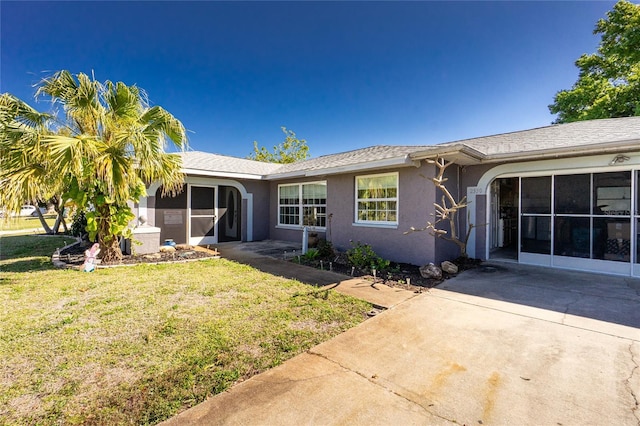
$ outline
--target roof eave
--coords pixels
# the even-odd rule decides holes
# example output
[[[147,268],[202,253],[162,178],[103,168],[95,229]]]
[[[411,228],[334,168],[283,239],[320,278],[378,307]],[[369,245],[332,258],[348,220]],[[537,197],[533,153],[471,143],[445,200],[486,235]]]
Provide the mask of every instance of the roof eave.
[[[616,153],[640,150],[640,139],[634,139],[623,141],[612,141],[589,145],[569,148],[560,148],[541,150],[513,153],[488,155],[482,162],[486,163],[507,162],[515,160],[519,161],[535,159],[564,158],[603,154],[612,153]]]
[[[396,157],[341,166],[307,170],[303,170],[292,172],[271,174],[264,177],[268,180],[279,180],[291,178],[308,177],[315,177],[327,175],[342,174],[346,173],[402,167],[420,167],[420,162],[412,159],[409,154]]]
[[[254,180],[264,180],[266,179],[265,175],[246,173],[225,172],[204,170],[189,168],[183,168],[182,172],[187,175],[192,176],[220,177],[229,178],[241,179]]]
[[[451,144],[453,145],[441,146],[435,146],[431,149],[415,152],[410,155],[411,159],[419,161],[427,159],[432,159],[437,157],[441,157],[461,165],[472,165],[482,163],[486,156],[482,153],[464,144]]]

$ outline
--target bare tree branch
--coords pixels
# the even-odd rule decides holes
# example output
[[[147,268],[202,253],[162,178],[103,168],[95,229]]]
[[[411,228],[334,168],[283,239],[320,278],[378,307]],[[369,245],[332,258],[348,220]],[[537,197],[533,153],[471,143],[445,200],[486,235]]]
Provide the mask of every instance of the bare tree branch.
[[[468,226],[463,239],[460,239],[457,233],[457,215],[463,209],[467,208],[469,204],[465,195],[459,201],[454,197],[445,185],[448,180],[444,175],[447,168],[456,163],[446,161],[444,158],[436,157],[436,159],[430,159],[424,160],[429,164],[435,165],[437,170],[435,177],[428,178],[443,194],[440,203],[434,203],[435,213],[430,215],[436,219],[433,222],[427,221],[426,227],[420,228],[411,227],[405,234],[416,232],[427,231],[431,236],[449,241],[457,245],[460,249],[462,256],[467,256],[467,245],[471,232],[476,226],[467,220]],[[444,222],[448,222],[449,226],[449,231],[437,227]]]

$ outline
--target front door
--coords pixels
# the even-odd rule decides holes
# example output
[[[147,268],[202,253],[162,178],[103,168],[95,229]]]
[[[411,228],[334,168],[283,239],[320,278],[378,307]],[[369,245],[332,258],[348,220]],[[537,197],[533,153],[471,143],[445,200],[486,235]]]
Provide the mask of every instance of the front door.
[[[216,229],[217,227],[216,201],[216,188],[190,185],[189,190],[189,243],[193,245],[201,245],[214,244],[218,242]]]
[[[238,240],[238,214],[239,208],[238,203],[239,199],[236,188],[227,187],[227,197],[226,204],[227,208],[225,216],[225,237],[231,240]]]
[[[491,185],[491,196],[490,200],[491,204],[490,235],[490,258],[495,259],[518,259],[518,240],[519,236],[518,227],[519,183],[518,178],[497,178]]]

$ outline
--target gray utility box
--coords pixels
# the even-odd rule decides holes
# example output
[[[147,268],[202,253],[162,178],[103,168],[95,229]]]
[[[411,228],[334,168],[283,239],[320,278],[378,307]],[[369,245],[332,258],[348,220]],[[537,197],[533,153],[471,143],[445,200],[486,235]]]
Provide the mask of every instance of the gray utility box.
[[[133,240],[138,242],[132,244],[131,239],[123,240],[121,244],[121,249],[124,254],[134,254],[139,255],[157,253],[159,252],[160,242],[160,235],[161,229],[157,227],[147,226],[141,226],[133,229]]]

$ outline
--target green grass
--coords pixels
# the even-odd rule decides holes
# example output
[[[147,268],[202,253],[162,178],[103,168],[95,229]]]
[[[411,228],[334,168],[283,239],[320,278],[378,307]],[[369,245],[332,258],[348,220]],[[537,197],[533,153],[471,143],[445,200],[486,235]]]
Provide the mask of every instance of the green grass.
[[[220,259],[183,264],[148,265],[98,270],[92,273],[52,269],[47,262],[51,252],[62,245],[63,237],[20,236],[0,238],[0,396],[0,424],[154,424],[204,400],[208,396],[221,392],[238,382],[273,367],[363,321],[371,305],[332,291],[323,291],[298,282],[263,273],[248,266]]]
[[[31,217],[20,217],[0,218],[0,231],[4,231],[27,230],[31,229],[42,228],[42,225],[39,218],[30,216]],[[55,222],[56,217],[49,215],[44,217],[46,222],[49,226],[53,226]]]

